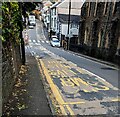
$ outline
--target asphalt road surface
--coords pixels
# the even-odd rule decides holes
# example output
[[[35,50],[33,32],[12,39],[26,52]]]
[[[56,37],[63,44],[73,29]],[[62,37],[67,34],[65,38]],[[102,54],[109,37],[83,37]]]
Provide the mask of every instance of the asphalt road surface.
[[[26,47],[26,51],[30,51],[32,55],[36,57],[43,70],[46,77],[46,79],[50,86],[51,90],[52,90],[55,97],[61,110],[63,114],[68,115],[109,115],[113,116],[119,113],[118,105],[120,100],[118,96],[119,83],[118,82],[118,74],[119,70],[117,68],[106,65],[89,59],[87,59],[81,56],[76,55],[70,51],[66,51],[62,48],[51,47],[49,40],[46,35],[48,34],[43,30],[42,22],[38,21],[37,22],[37,26],[32,29],[28,29],[29,37],[29,43]]]

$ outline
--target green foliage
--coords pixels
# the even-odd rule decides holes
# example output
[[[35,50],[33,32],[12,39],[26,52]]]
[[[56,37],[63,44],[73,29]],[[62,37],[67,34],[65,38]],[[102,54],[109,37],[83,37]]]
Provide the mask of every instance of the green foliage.
[[[28,13],[35,9],[37,7],[35,6],[39,4],[35,2],[23,2],[22,5],[22,13],[24,17],[27,17],[28,16],[27,12]]]
[[[20,19],[20,13],[19,6],[17,2],[6,2],[2,4],[2,37],[4,38],[1,40],[5,42],[9,40],[15,43],[19,43],[20,38],[19,37],[20,33],[19,30],[20,28],[18,24]]]
[[[27,15],[26,12],[29,12],[33,10],[34,9],[35,9],[37,3],[29,2],[22,2],[24,3],[20,2],[21,3],[17,2],[5,2],[3,3],[2,4],[2,17],[0,17],[1,20],[2,18],[2,25],[0,25],[1,28],[2,26],[2,41],[7,42],[5,41],[9,40],[15,43],[19,43],[20,41],[20,32],[21,30],[20,26],[22,22],[22,19],[21,12],[24,17],[28,16]]]

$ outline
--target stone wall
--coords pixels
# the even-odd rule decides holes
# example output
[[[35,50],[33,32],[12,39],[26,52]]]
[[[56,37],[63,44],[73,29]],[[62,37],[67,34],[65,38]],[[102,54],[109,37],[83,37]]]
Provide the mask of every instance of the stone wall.
[[[116,62],[116,56],[120,56],[120,55],[116,55],[117,51],[120,49],[118,45],[120,36],[120,14],[120,2],[85,2],[82,8],[81,12],[81,16],[79,34],[79,41],[80,45],[84,46],[86,51],[88,55],[102,59],[111,61]]]

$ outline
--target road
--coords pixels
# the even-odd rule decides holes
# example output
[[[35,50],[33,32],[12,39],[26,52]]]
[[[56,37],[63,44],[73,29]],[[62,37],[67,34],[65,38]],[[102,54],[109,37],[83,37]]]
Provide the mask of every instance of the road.
[[[47,38],[46,40],[46,36],[43,30],[42,23],[39,21],[37,21],[37,25],[34,29],[30,29],[28,30],[29,36],[29,45],[26,45],[26,52],[31,52],[31,54],[37,58],[39,66],[40,65],[41,66],[46,77],[46,79],[58,103],[58,105],[64,115],[107,115],[114,115],[118,113],[118,103],[120,100],[118,96],[118,90],[119,86],[118,79],[118,69],[104,64],[87,59],[81,56],[79,56],[69,51],[65,51],[64,49],[60,48],[51,47]]]

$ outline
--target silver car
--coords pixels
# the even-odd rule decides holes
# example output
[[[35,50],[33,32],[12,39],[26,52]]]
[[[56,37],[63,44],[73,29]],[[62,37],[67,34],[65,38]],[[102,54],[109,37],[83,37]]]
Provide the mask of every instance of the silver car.
[[[51,46],[53,47],[57,46],[55,47],[60,47],[60,41],[55,37],[53,37],[50,42]]]

